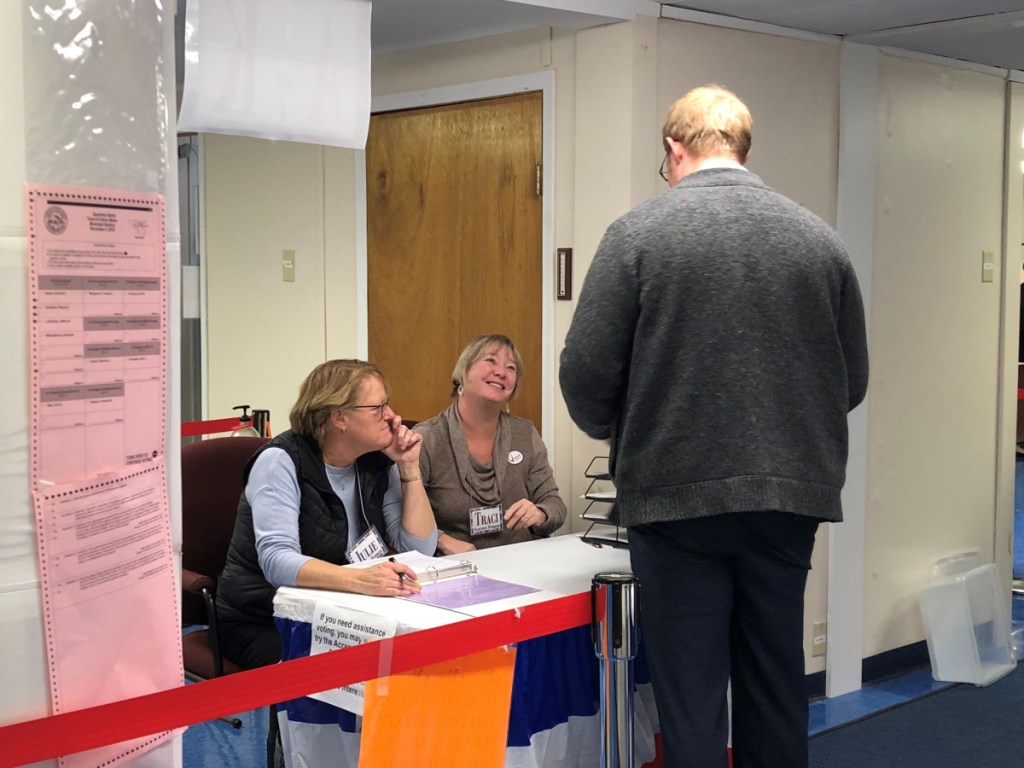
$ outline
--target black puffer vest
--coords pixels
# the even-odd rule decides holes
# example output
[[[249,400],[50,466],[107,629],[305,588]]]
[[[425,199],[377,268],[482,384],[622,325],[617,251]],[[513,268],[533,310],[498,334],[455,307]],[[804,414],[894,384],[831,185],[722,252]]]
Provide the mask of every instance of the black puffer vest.
[[[310,437],[298,435],[289,430],[277,436],[256,453],[246,467],[243,477],[244,486],[257,455],[274,446],[286,450],[294,463],[300,490],[299,531],[300,549],[303,554],[334,564],[345,565],[348,536],[347,516],[344,506],[331,487],[325,471],[323,456],[316,442]],[[276,588],[268,583],[258,563],[252,512],[243,492],[239,502],[235,526],[225,565],[217,584],[216,603],[219,620],[273,625],[273,599]],[[360,527],[364,529],[367,520],[383,538],[387,535],[383,514],[383,499],[388,486],[388,475],[393,462],[380,452],[371,452],[357,459],[356,468],[366,521],[360,519]]]

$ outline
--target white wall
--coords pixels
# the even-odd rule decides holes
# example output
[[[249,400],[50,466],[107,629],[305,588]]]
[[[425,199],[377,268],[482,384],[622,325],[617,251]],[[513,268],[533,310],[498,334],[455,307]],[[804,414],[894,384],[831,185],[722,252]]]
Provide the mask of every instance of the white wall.
[[[688,89],[708,83],[717,83],[733,90],[748,104],[754,118],[753,143],[748,167],[778,191],[800,203],[829,222],[835,222],[838,154],[839,44],[783,37],[663,19],[659,24],[658,55],[658,130],[669,105]],[[661,191],[661,181],[655,174],[653,191]],[[660,163],[660,142],[655,148]]]
[[[586,74],[576,79],[576,129],[573,144],[576,183],[572,213],[574,225],[573,297],[578,297],[591,260],[607,225],[656,191],[651,179],[662,182],[657,173],[661,160],[659,130],[653,123],[653,93],[657,80],[657,21],[640,18],[636,23],[612,25],[588,30],[577,35],[576,58],[578,72]],[[592,440],[575,427],[571,428],[571,474],[563,496],[574,518],[585,511],[588,502],[580,498],[589,485],[583,474],[594,456],[608,456],[608,442]],[[634,98],[642,99],[642,109],[634,109]],[[559,349],[563,344],[567,325],[559,337]]]
[[[325,359],[358,358],[357,341],[357,306],[366,299],[358,295],[355,250],[357,227],[357,213],[355,189],[355,153],[351,150],[325,148],[323,173],[324,193],[324,246],[325,268],[324,279],[325,311]],[[278,421],[280,431],[287,427],[287,416]]]
[[[325,149],[319,146],[208,134],[203,140],[205,194],[205,251],[201,256],[205,266],[208,298],[206,309],[206,359],[208,378],[208,419],[231,416],[233,406],[244,403],[271,410],[271,425],[274,433],[287,429],[288,415],[303,377],[326,355],[324,180]],[[283,250],[295,250],[295,282],[282,281]]]
[[[935,559],[958,552],[978,549],[984,562],[994,561],[996,430],[1002,269],[993,283],[982,283],[981,251],[1002,252],[1003,83],[995,76],[886,56],[880,61],[875,250],[872,284],[872,374],[869,419],[868,515],[866,523],[865,654],[870,655],[923,639],[917,596]]]

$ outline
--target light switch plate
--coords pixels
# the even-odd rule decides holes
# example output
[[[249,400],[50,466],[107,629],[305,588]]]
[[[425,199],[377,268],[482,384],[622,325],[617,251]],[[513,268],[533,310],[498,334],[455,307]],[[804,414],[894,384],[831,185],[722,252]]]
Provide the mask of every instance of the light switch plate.
[[[994,252],[990,251],[982,251],[982,283],[989,283],[993,282],[994,274]]]
[[[295,282],[295,250],[282,250],[282,279],[286,282]]]

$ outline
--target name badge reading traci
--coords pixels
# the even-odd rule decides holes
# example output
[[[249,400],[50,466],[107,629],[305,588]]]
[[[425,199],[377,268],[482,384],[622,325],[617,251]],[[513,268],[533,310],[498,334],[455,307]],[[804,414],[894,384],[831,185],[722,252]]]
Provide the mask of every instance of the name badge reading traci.
[[[350,563],[362,562],[374,558],[381,557],[387,554],[387,549],[382,539],[376,530],[375,526],[371,526],[360,538],[346,553],[347,558]]]
[[[491,507],[482,507],[469,510],[470,534],[474,536],[502,531],[504,522],[502,506],[498,505]]]

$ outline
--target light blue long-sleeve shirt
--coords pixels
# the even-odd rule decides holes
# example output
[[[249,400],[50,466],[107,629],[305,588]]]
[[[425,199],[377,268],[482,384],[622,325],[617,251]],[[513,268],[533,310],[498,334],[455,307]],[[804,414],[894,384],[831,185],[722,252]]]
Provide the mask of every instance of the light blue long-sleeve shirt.
[[[295,586],[298,572],[302,565],[312,558],[301,552],[298,523],[300,500],[300,491],[293,461],[285,450],[271,447],[259,454],[251,469],[245,489],[245,496],[252,509],[258,561],[267,581],[276,587]],[[391,548],[398,552],[413,550],[432,556],[436,549],[437,533],[435,529],[430,536],[423,538],[412,536],[401,525],[402,503],[401,484],[397,467],[390,467],[388,488],[383,499],[383,514],[387,531],[379,532]],[[338,468],[324,465],[330,485],[345,507],[348,524],[348,547],[352,546],[368,528],[357,487],[355,467]]]

